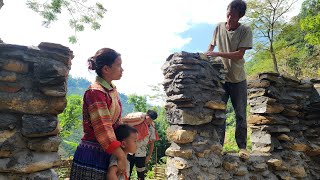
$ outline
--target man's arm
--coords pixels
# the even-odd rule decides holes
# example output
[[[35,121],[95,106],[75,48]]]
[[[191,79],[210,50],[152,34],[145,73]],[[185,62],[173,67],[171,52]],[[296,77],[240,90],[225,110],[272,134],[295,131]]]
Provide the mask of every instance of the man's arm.
[[[154,141],[150,141],[149,146],[149,152],[146,158],[145,163],[147,164],[149,162],[153,152],[154,146]]]
[[[239,50],[234,52],[215,52],[209,51],[206,53],[208,56],[219,57],[217,56],[230,59],[235,60],[239,60],[243,58],[245,53],[245,51],[249,48],[239,48]]]
[[[208,47],[207,52],[210,52],[214,50],[215,46],[210,43]]]

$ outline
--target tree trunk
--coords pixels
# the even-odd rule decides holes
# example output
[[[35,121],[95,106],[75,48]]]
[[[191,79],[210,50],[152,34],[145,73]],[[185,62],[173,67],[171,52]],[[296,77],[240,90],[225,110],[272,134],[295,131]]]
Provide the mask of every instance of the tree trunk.
[[[275,54],[273,47],[273,43],[271,41],[270,46],[270,51],[274,66],[274,71],[277,73],[279,73],[278,69],[277,62]]]

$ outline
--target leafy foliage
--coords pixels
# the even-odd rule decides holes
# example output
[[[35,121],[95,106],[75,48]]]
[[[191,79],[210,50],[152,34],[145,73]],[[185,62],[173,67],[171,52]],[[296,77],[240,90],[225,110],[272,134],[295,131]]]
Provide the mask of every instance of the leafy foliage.
[[[91,27],[91,29],[95,30],[100,29],[101,26],[99,22],[104,16],[106,10],[102,4],[98,2],[92,5],[92,2],[85,0],[31,0],[27,0],[27,6],[31,9],[39,14],[44,19],[43,24],[45,27],[49,27],[51,23],[58,20],[58,15],[62,14],[64,9],[68,13],[70,17],[69,22],[70,27],[74,30],[74,35],[69,37],[69,42],[76,43],[78,39],[77,38],[76,33],[85,30],[85,26],[87,25]]]
[[[134,94],[132,94],[128,96],[128,102],[129,104],[133,104],[134,106],[134,111],[137,112],[146,112],[147,110],[147,100],[146,96],[141,96]]]
[[[297,0],[248,0],[248,11],[246,17],[248,18],[245,20],[249,21],[254,30],[255,38],[257,47],[262,47],[264,50],[266,46],[267,47],[274,65],[273,68],[275,72],[279,72],[278,67],[277,60],[274,47],[274,42],[277,35],[281,33],[282,29],[285,24],[284,18],[286,13],[289,12],[293,5]]]
[[[253,58],[245,64],[245,69],[249,77],[253,77],[257,74],[262,72],[273,71],[273,65],[272,60],[268,51],[266,50],[262,50],[258,52],[257,52]]]
[[[305,39],[306,40],[311,44],[315,45],[319,45],[320,43],[320,31],[319,33],[320,25],[320,13],[319,15],[320,9],[320,0],[308,0],[310,1],[305,1],[303,4],[301,16],[301,22],[300,20],[301,29],[307,32]]]
[[[71,95],[67,97],[67,105],[63,112],[61,114],[60,113],[58,117],[60,121],[61,130],[60,135],[63,138],[69,137],[73,129],[78,128],[81,123],[80,116],[81,118],[82,110],[82,100],[81,96],[77,95]]]
[[[160,159],[165,156],[165,152],[166,150],[170,145],[168,139],[167,141],[166,131],[169,126],[169,124],[167,121],[165,108],[163,107],[153,107],[152,109],[156,111],[158,113],[158,117],[155,121],[156,127],[160,140],[155,142],[155,149],[157,149],[157,156],[156,158],[153,154],[151,161],[151,164],[153,164],[157,163],[156,160],[159,162]]]
[[[63,156],[68,156],[73,155],[75,149],[78,144],[79,140],[70,140],[70,136],[74,134],[74,131],[80,127],[81,121],[80,116],[81,118],[82,112],[82,100],[81,96],[77,95],[74,94],[67,97],[67,105],[63,112],[60,114],[58,116],[61,128],[60,135],[63,141],[61,145],[63,154]]]
[[[290,75],[299,78],[304,78],[308,77],[315,78],[320,76],[320,52],[318,44],[312,44],[309,39],[306,38],[308,33],[316,36],[312,29],[304,29],[300,26],[304,21],[302,20],[311,16],[313,17],[319,14],[320,7],[319,4],[319,0],[313,0],[309,1],[305,0],[303,4],[300,12],[298,16],[292,18],[290,22],[285,24],[284,25],[280,32],[275,38],[274,43],[275,55],[277,59],[280,73]],[[256,47],[257,51],[254,55],[250,61],[245,64],[246,71],[249,77],[253,77],[258,73],[272,70],[272,60],[267,49]]]
[[[67,83],[68,85],[68,95],[75,94],[82,96],[83,96],[84,93],[87,88],[89,87],[90,83],[87,79],[79,77],[80,78],[74,78],[71,76],[69,76],[68,79]]]

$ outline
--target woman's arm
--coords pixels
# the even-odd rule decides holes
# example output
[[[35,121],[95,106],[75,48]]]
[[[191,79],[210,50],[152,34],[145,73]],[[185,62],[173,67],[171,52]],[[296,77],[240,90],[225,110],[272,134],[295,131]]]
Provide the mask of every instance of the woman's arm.
[[[118,174],[119,174],[123,173],[126,169],[127,157],[123,150],[122,151],[121,147],[118,147],[118,148],[114,150],[112,154],[116,156],[117,158],[117,163],[118,169],[117,167]]]
[[[107,179],[110,180],[118,180],[117,174],[118,168],[117,166],[112,166],[110,167],[109,168],[107,174]]]

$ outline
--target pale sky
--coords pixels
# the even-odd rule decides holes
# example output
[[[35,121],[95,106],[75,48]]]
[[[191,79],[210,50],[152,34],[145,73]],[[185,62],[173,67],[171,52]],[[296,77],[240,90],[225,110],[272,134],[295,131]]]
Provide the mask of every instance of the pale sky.
[[[218,22],[225,21],[226,8],[230,0],[148,0],[115,0],[103,1],[104,6],[108,10],[101,24],[101,29],[97,31],[87,30],[78,34],[79,42],[76,44],[69,44],[68,37],[73,34],[68,25],[67,18],[59,17],[59,21],[52,24],[50,28],[46,28],[41,25],[42,20],[40,16],[25,6],[25,0],[4,0],[4,5],[0,11],[0,37],[5,43],[29,46],[36,46],[41,42],[49,42],[61,44],[70,48],[76,57],[72,60],[72,65],[70,73],[73,77],[84,77],[91,81],[94,79],[96,73],[87,71],[87,58],[94,55],[97,50],[104,47],[110,47],[122,54],[124,72],[121,80],[115,82],[119,92],[127,94],[135,93],[140,95],[151,94],[148,85],[156,85],[163,81],[163,76],[160,68],[164,63],[167,57],[176,50],[182,51],[184,47],[192,42],[192,38],[198,34],[193,34],[186,36],[182,36],[182,33],[186,32],[199,24],[206,24],[214,26]],[[204,52],[211,38],[211,34],[209,33],[207,39],[200,40],[201,48],[195,48],[191,51],[195,52],[199,51]],[[291,15],[297,15],[303,0],[299,0],[296,9],[291,12]],[[197,47],[197,43],[192,46]],[[211,32],[211,28],[207,31]]]

